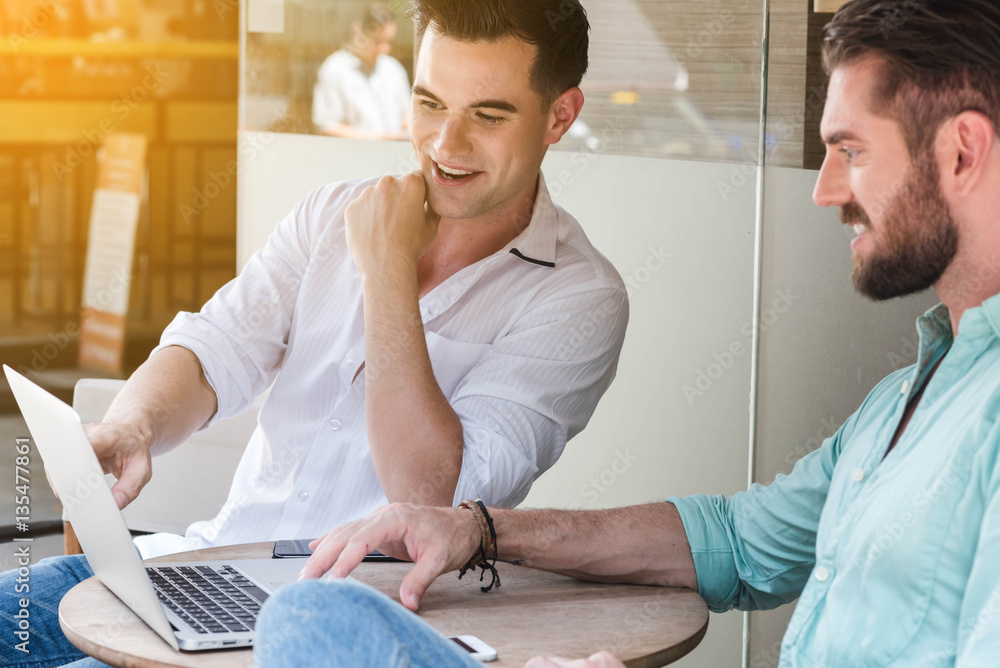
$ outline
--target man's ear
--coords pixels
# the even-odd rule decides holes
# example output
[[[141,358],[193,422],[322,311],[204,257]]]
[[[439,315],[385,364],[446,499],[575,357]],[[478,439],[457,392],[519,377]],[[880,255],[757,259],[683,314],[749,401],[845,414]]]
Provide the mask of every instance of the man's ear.
[[[548,126],[545,139],[545,143],[549,145],[557,143],[577,119],[584,103],[584,96],[579,87],[573,87],[563,92],[552,104],[549,111]]]
[[[964,111],[942,126],[937,142],[939,166],[941,170],[942,185],[948,190],[959,196],[968,195],[983,183],[996,148],[996,134],[991,120],[979,111]]]

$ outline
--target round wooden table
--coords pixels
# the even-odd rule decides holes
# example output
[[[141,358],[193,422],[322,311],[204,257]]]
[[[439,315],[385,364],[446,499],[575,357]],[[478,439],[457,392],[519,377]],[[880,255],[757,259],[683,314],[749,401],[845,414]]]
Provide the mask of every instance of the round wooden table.
[[[529,658],[541,654],[581,658],[606,648],[634,668],[650,668],[671,663],[694,649],[707,631],[709,611],[699,594],[688,589],[588,583],[563,576],[506,564],[498,564],[503,586],[485,594],[479,590],[478,574],[458,580],[455,573],[441,576],[425,594],[419,615],[445,636],[474,634],[498,650],[498,661],[483,665],[520,668]],[[73,588],[60,603],[59,616],[62,629],[72,643],[86,653],[112,666],[227,668],[253,665],[250,649],[222,650],[191,653],[174,651],[97,579],[92,577]],[[353,573],[354,577],[399,601],[399,584],[412,563],[364,563]],[[274,543],[257,543],[176,554],[150,561],[212,560],[269,557]]]

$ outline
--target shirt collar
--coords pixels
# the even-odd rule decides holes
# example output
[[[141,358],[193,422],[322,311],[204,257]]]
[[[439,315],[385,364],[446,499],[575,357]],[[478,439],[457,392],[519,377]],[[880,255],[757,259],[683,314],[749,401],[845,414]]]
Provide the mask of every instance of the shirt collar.
[[[546,267],[554,268],[558,233],[558,211],[551,200],[543,175],[539,171],[537,192],[530,221],[527,227],[504,249],[524,261]]]
[[[918,325],[924,328],[941,331],[940,333],[951,335],[951,330],[950,311],[943,303],[939,303],[924,313],[924,315],[918,320]]]
[[[959,327],[960,335],[977,335],[992,330],[993,336],[1000,337],[1000,293],[984,300],[980,306],[969,309],[963,314]]]
[[[944,304],[939,303],[928,311],[916,321],[919,338],[918,361],[918,368],[921,374],[928,369],[933,358],[939,355],[942,350],[947,351],[954,339],[952,331],[949,310]]]
[[[968,309],[963,313],[959,326],[959,333],[952,333],[950,310],[943,304],[939,304],[926,312],[919,322],[925,322],[931,329],[942,330],[951,336],[966,338],[979,336],[991,332],[993,336],[1000,338],[1000,293],[987,299],[979,306]]]

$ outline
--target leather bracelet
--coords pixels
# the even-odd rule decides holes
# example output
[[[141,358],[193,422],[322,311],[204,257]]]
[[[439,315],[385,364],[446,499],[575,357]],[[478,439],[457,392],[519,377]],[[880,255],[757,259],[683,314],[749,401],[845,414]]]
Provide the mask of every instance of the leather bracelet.
[[[480,510],[482,516],[488,527],[488,543],[484,541],[484,551],[488,554],[492,550],[494,562],[497,558],[498,554],[496,539],[496,534],[493,521],[481,499],[476,499],[475,502]]]
[[[467,509],[473,512],[480,530],[481,545],[480,550],[484,555],[488,555],[492,549],[491,535],[488,522],[483,511],[476,501],[470,500],[461,502],[458,507]]]
[[[495,566],[498,554],[495,529],[484,503],[480,499],[463,501],[458,507],[467,509],[475,515],[481,534],[481,541],[478,552],[458,571],[460,580],[469,569],[474,572],[477,567],[482,570],[480,580],[482,582],[487,571],[491,573],[492,579],[489,585],[481,587],[482,593],[488,593],[495,585],[498,589],[501,585],[499,575]]]

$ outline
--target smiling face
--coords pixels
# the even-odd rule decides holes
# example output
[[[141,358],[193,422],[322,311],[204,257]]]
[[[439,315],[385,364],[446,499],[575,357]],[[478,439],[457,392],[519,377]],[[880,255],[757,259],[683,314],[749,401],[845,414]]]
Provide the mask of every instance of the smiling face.
[[[432,25],[425,31],[417,57],[410,136],[427,185],[428,203],[434,211],[446,218],[467,219],[486,215],[497,216],[515,212],[534,193],[538,173],[547,145],[559,139],[551,133],[549,111],[541,109],[540,98],[530,85],[530,75],[536,48],[512,37],[493,42],[470,42],[455,40],[437,33]]]
[[[872,299],[883,300],[920,291],[933,285],[949,267],[958,250],[959,232],[941,190],[937,162],[933,152],[911,161],[904,138],[896,121],[873,111],[871,102],[881,63],[870,57],[837,67],[831,76],[821,129],[827,152],[814,192],[814,201],[821,206],[840,206],[842,222],[853,226],[857,235],[851,244],[854,263],[853,280],[858,291]]]

